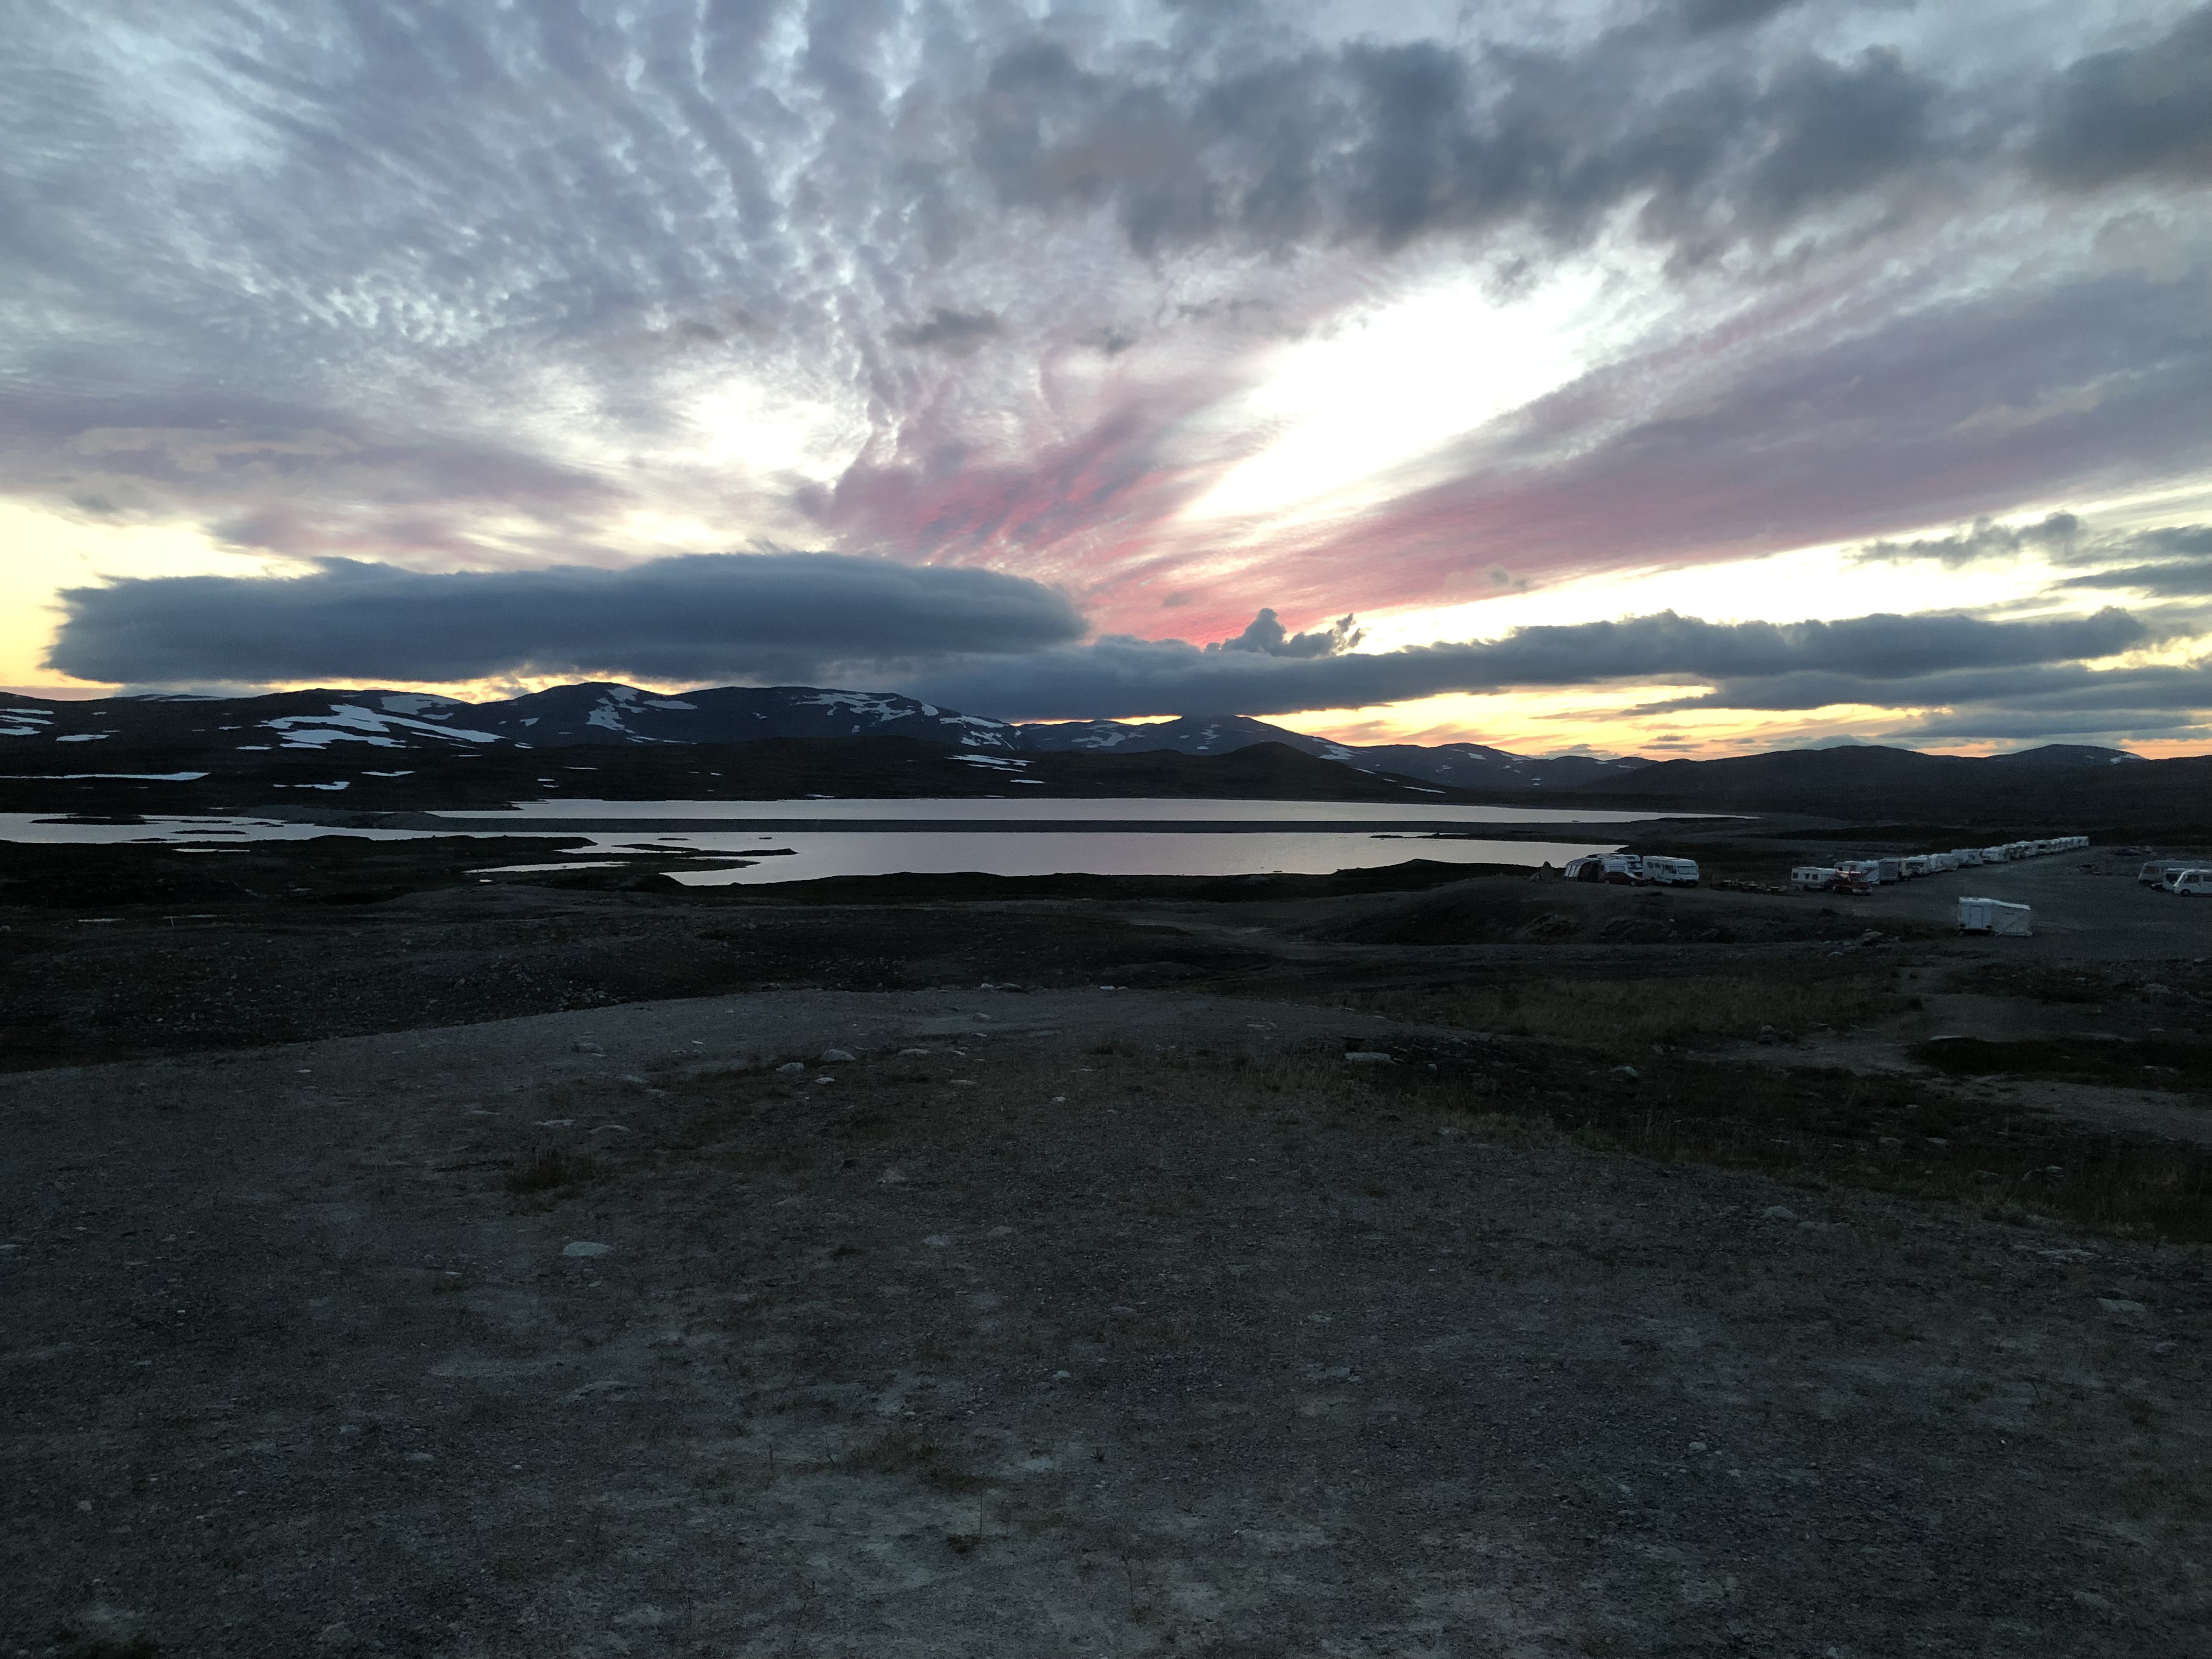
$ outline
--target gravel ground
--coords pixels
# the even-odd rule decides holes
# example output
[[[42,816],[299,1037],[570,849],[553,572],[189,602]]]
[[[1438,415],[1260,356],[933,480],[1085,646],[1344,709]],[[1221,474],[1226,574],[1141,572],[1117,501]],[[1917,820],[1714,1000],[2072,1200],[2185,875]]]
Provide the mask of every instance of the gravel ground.
[[[1525,1120],[1431,1109],[1413,1056],[1444,1036],[1326,1007],[1095,990],[1033,994],[769,991],[0,1078],[7,1416],[0,1652],[28,1656],[1197,1654],[1208,1656],[2180,1655],[2212,1642],[2204,1252],[1982,1219],[1966,1208],[1553,1146]],[[1395,1066],[1346,1062],[1352,1048],[1401,1054]]]

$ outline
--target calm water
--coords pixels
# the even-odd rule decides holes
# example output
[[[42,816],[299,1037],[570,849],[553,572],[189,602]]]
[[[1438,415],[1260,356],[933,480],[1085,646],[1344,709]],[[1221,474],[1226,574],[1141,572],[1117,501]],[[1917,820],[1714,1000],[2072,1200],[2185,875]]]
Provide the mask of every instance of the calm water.
[[[1139,820],[1187,823],[1266,821],[1286,824],[1398,823],[1448,825],[1514,824],[1545,823],[1611,823],[1649,819],[1648,813],[1439,805],[1423,801],[1344,802],[1177,799],[1073,799],[986,798],[811,799],[763,801],[624,801],[552,799],[526,802],[497,817],[766,820],[971,820],[999,822]],[[456,809],[436,816],[484,820],[494,814]]]
[[[669,872],[686,885],[763,884],[833,876],[944,872],[1207,876],[1275,872],[1312,873],[1385,866],[1418,858],[1452,863],[1559,864],[1584,854],[1612,850],[1612,843],[1429,838],[1352,827],[1362,818],[1402,823],[1430,816],[1392,803],[1364,808],[1357,804],[1230,801],[810,801],[592,803],[608,812],[577,811],[580,803],[532,803],[510,828],[434,831],[347,829],[241,817],[155,817],[142,824],[68,823],[40,814],[0,813],[0,841],[177,845],[179,856],[210,856],[253,841],[301,841],[334,834],[383,841],[419,839],[440,833],[471,836],[538,835],[582,842],[556,850],[543,866],[488,866],[501,872],[584,867],[625,853],[696,859],[698,867]],[[806,830],[780,833],[749,828],[653,833],[613,827],[597,832],[529,828],[530,817],[725,818],[737,811],[757,821],[781,817],[811,822]],[[870,819],[998,821],[1146,820],[1143,830],[869,830]],[[1242,831],[1161,826],[1273,822],[1310,827]],[[820,830],[824,818],[848,819],[851,829]],[[487,814],[443,814],[482,823]],[[741,868],[728,864],[732,856],[759,860]],[[1516,812],[1522,820],[1542,820],[1546,814]],[[1461,814],[1439,822],[1471,822]]]
[[[1052,831],[1023,835],[923,831],[880,834],[860,831],[798,834],[764,841],[702,835],[692,844],[729,842],[726,852],[770,846],[789,848],[793,856],[771,858],[747,868],[671,872],[674,879],[689,885],[758,884],[837,876],[893,873],[973,872],[1006,876],[1059,874],[1224,876],[1252,873],[1319,873],[1391,865],[1418,858],[1452,863],[1560,864],[1586,854],[1613,850],[1613,844],[1444,840],[1327,831],[1237,834],[1155,832],[1138,835]]]

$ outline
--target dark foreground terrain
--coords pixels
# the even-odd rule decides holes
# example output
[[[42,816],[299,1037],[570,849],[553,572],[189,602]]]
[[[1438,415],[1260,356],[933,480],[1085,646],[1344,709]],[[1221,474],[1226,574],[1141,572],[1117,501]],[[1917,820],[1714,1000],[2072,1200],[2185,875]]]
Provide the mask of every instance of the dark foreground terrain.
[[[2181,1655],[2212,1642],[2211,1310],[2212,909],[2148,892],[2106,851],[1851,900],[1594,889],[1444,866],[1240,882],[924,879],[689,890],[635,868],[484,879],[512,848],[325,840],[198,860],[160,849],[5,849],[0,1363],[7,1382],[0,1653],[33,1656],[1200,1654],[1215,1656]],[[2034,939],[1961,941],[1945,925],[1961,883],[2037,905]],[[1751,886],[1827,843],[1712,839],[1699,855]]]

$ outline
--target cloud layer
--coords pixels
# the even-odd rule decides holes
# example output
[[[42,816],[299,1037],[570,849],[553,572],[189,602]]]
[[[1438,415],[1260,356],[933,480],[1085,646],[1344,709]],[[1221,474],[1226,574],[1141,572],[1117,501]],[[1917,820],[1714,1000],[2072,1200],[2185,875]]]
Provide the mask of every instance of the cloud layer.
[[[2150,630],[2126,612],[2109,608],[2085,617],[2010,623],[1945,615],[1873,615],[1837,622],[1718,623],[1668,613],[1580,625],[1521,627],[1494,641],[1436,645],[1384,653],[1289,657],[1199,648],[1182,641],[1110,636],[1085,646],[989,664],[958,664],[922,674],[906,687],[936,702],[1004,718],[1047,719],[1167,714],[1269,714],[1383,704],[1445,693],[1599,684],[1607,681],[1688,679],[1756,686],[1817,685],[1854,693],[1779,703],[1729,703],[1727,690],[1674,706],[1807,708],[1850,701],[1911,708],[1944,700],[1923,694],[1936,676],[2108,657],[2145,643]]]
[[[314,575],[292,579],[195,576],[131,580],[64,593],[67,613],[51,659],[54,668],[89,679],[182,682],[230,680],[453,682],[511,674],[615,674],[651,678],[808,678],[839,664],[866,664],[869,669],[946,655],[1036,651],[1079,637],[1085,625],[1064,597],[1032,581],[984,571],[919,568],[833,554],[684,556],[611,572],[589,568],[426,574],[333,559]]]
[[[969,0],[601,0],[495,9],[348,0],[118,9],[27,0],[0,76],[0,493],[103,525],[184,525],[305,574],[249,589],[132,580],[73,592],[56,665],[115,680],[463,677],[532,668],[688,678],[809,677],[831,665],[1044,652],[930,671],[983,707],[1090,714],[1334,707],[1588,669],[1702,677],[1730,707],[1796,707],[1819,689],[2021,665],[1942,656],[1961,621],[1767,641],[1646,617],[1587,636],[1363,654],[1340,617],[1455,604],[1572,578],[1888,538],[1877,558],[1961,569],[2031,556],[2065,565],[2074,602],[2201,599],[2200,547],[2123,549],[2057,524],[1907,544],[1923,526],[2165,489],[2206,476],[2200,434],[2211,428],[2212,7],[2136,0],[2090,8],[2023,0],[1999,28],[1960,8],[1804,6],[1781,0],[1593,0],[1466,11],[1133,3],[1034,13]],[[815,545],[984,583],[862,586],[845,617],[793,575],[790,629],[744,631],[700,547]],[[1320,349],[1418,310],[1435,346],[1395,385],[1300,383]],[[1394,433],[1334,484],[1287,480],[1227,511],[1216,492],[1303,432]],[[1510,373],[1517,332],[1559,333],[1544,374]],[[1899,676],[1872,667],[1876,636],[1934,665]],[[1078,647],[1076,609],[1110,637]],[[1495,404],[1437,394],[1498,383]]]

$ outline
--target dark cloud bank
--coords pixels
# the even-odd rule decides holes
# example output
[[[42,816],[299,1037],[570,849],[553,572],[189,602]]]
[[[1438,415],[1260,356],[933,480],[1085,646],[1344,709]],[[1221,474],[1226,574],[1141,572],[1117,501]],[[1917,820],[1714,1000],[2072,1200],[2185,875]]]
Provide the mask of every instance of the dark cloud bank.
[[[48,661],[54,669],[87,679],[149,683],[356,679],[445,682],[513,673],[625,673],[643,678],[803,677],[823,664],[1037,650],[1080,637],[1085,623],[1064,596],[1037,583],[984,571],[912,567],[842,555],[786,554],[679,556],[617,571],[570,568],[533,571],[422,574],[368,563],[328,560],[318,574],[289,580],[200,576],[128,580],[64,592],[65,619]]]
[[[1800,676],[1820,676],[1864,694],[1851,700],[1917,707],[1912,683],[1948,671],[1996,669],[2104,657],[2144,644],[2150,631],[2130,614],[2110,609],[2086,617],[2005,623],[1960,616],[1875,615],[1835,622],[1715,623],[1669,612],[1617,621],[1516,629],[1495,641],[1426,646],[1386,653],[1286,658],[1119,636],[997,664],[963,664],[920,676],[908,685],[934,701],[1004,717],[1053,719],[1154,714],[1267,714],[1382,704],[1434,695],[1673,678],[1758,685]]]
[[[1294,635],[1267,609],[1237,637],[1206,646],[1112,635],[1082,644],[1083,620],[1062,594],[1015,577],[819,554],[696,555],[616,571],[576,569],[425,575],[337,561],[304,578],[159,577],[72,590],[52,665],[85,678],[177,683],[223,679],[453,682],[516,673],[609,674],[654,679],[856,680],[871,689],[887,684],[970,712],[1027,719],[1226,713],[1263,714],[1382,704],[1445,693],[1690,678],[1715,689],[1643,712],[1711,708],[1803,710],[1845,702],[1903,708],[2002,703],[2063,723],[2094,708],[2177,709],[2212,701],[2203,669],[2092,670],[2082,665],[2148,644],[2152,628],[2120,609],[2056,619],[2004,623],[1956,615],[1873,615],[1838,621],[1718,623],[1668,613],[1577,625],[1520,627],[1495,640],[1362,654],[1353,617]]]

